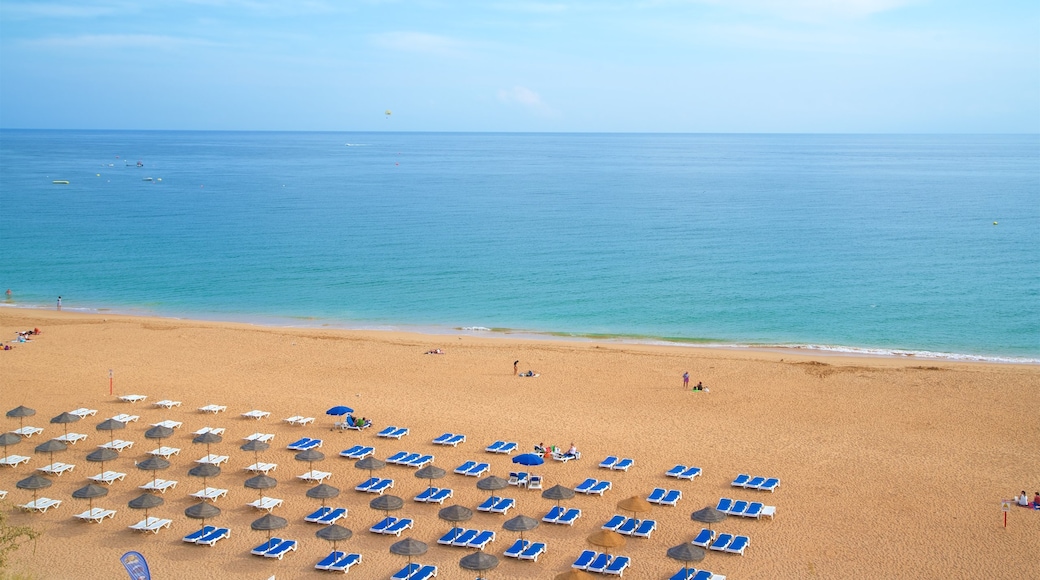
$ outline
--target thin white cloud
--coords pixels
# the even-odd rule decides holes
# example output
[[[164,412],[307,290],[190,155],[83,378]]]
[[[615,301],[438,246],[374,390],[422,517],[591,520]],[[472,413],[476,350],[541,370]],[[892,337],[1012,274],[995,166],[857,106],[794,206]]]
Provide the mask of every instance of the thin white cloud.
[[[489,6],[502,11],[537,14],[556,14],[566,12],[569,8],[567,4],[559,3],[533,2],[521,1],[516,1],[512,2],[497,2]]]
[[[692,3],[713,5],[750,14],[778,17],[789,20],[818,23],[836,20],[851,20],[865,18],[873,15],[898,9],[911,4],[919,3],[923,0],[681,0],[682,3]],[[661,4],[674,4],[675,0],[652,1],[648,5]]]
[[[540,116],[557,116],[558,114],[554,109],[544,102],[538,93],[528,88],[521,86],[515,86],[510,89],[500,89],[497,94],[499,101],[507,105],[518,105]]]
[[[417,32],[398,31],[375,34],[370,36],[371,41],[374,46],[382,49],[442,56],[458,57],[466,54],[467,44],[463,42],[449,37]]]
[[[89,5],[78,3],[19,2],[5,1],[0,9],[4,18],[21,20],[40,19],[79,19],[113,15],[129,12],[136,12],[136,8],[124,2],[96,3]]]
[[[28,47],[38,49],[111,49],[141,48],[170,50],[186,46],[192,46],[213,45],[214,43],[200,39],[158,35],[136,34],[101,34],[97,35],[55,36],[25,40],[21,43]]]

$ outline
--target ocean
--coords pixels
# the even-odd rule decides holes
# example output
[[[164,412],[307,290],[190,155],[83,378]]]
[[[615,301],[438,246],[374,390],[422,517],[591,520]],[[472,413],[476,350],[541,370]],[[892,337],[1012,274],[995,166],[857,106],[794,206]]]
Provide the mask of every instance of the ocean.
[[[51,308],[60,294],[66,309],[321,327],[382,328],[429,332],[514,333],[703,345],[775,346],[909,356],[1040,362],[1040,135],[825,135],[318,133],[1,130],[0,135],[0,290],[13,290],[6,306]]]

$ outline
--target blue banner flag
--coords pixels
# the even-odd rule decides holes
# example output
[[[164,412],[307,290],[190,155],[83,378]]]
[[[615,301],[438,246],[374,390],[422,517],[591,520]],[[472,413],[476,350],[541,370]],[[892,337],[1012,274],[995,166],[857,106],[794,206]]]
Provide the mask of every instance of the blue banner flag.
[[[135,551],[131,551],[124,554],[120,559],[132,580],[151,580],[150,572],[146,561],[143,555]]]

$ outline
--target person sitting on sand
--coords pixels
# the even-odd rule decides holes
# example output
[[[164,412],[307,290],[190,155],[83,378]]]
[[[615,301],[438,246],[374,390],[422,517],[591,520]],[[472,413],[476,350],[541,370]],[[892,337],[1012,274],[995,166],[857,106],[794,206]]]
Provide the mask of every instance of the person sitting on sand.
[[[704,389],[702,382],[699,381],[693,388],[692,390],[695,391],[703,391]]]
[[[1025,507],[1029,507],[1029,499],[1027,495],[1026,491],[1023,490],[1020,496],[1016,497],[1017,502],[1019,506]]]
[[[1033,508],[1036,509],[1040,509],[1040,491],[1036,491],[1033,500]]]
[[[540,443],[534,446],[534,451],[536,454],[543,455],[547,452],[547,450],[544,445],[545,444],[540,442]]]

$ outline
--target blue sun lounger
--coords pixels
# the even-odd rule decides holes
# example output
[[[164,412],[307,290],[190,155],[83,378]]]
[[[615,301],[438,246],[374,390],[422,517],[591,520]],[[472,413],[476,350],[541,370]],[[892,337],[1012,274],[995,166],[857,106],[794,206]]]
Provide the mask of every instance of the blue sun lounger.
[[[427,565],[422,567],[416,572],[407,578],[410,580],[429,580],[429,579],[437,576],[437,566]]]
[[[588,493],[591,488],[598,483],[598,480],[593,478],[587,478],[582,482],[575,487],[573,491],[580,493]]]
[[[631,535],[636,537],[649,538],[652,532],[656,530],[656,520],[642,520],[636,528]]]
[[[669,477],[673,477],[678,478],[687,468],[685,465],[677,464],[672,468],[666,471],[665,475]]]
[[[756,518],[760,517],[763,511],[764,505],[759,502],[752,502],[748,504],[748,505],[746,510],[740,514],[743,517]]]
[[[680,479],[691,480],[696,477],[701,475],[702,470],[698,467],[692,466],[688,468],[676,478]]]
[[[486,473],[490,470],[490,465],[487,463],[478,463],[469,469],[464,472],[464,475],[474,477],[479,477]]]
[[[757,487],[757,489],[764,491],[774,492],[779,485],[780,481],[776,478],[767,478],[764,482]]]
[[[723,550],[729,553],[735,553],[743,556],[746,549],[750,541],[749,537],[745,536],[737,535],[733,539]]]
[[[314,565],[317,570],[330,570],[330,567],[346,555],[345,552],[338,551],[334,551]]]
[[[735,500],[727,513],[730,515],[739,516],[743,514],[747,509],[750,502],[742,500],[737,500],[736,502]]]
[[[437,437],[432,440],[432,443],[438,445],[445,445],[455,435],[452,433],[445,433]]]
[[[524,551],[519,554],[518,559],[525,560],[537,561],[538,557],[546,551],[546,544],[542,542],[534,542],[525,548]]]
[[[217,528],[208,534],[198,539],[195,543],[198,545],[214,546],[218,541],[230,536],[230,529],[225,527]]]
[[[634,464],[634,460],[627,458],[623,458],[610,467],[610,469],[614,470],[627,471]]]
[[[358,491],[367,492],[370,488],[381,480],[381,478],[376,477],[372,477],[355,486],[355,490]]]
[[[393,580],[408,580],[418,573],[422,566],[415,563],[410,563],[390,577]]]
[[[611,519],[606,522],[602,527],[604,529],[616,532],[627,519],[625,516],[619,515],[614,515]]]
[[[453,527],[446,533],[440,538],[437,541],[438,544],[449,546],[453,543],[455,539],[465,532],[467,530],[465,528],[457,527]]]
[[[765,481],[765,477],[758,476],[754,476],[743,486],[747,489],[758,489]]]
[[[666,493],[666,490],[662,488],[654,488],[651,493],[647,498],[648,503],[659,503],[664,497]]]
[[[584,550],[574,562],[572,568],[583,570],[587,570],[588,566],[592,563],[599,554],[598,552],[590,550]]]
[[[581,510],[577,508],[571,508],[566,510],[566,512],[557,519],[554,523],[562,525],[573,525],[576,520],[581,516]]]
[[[408,456],[410,454],[405,451],[399,451],[387,458],[385,462],[389,464],[397,464],[401,460]]]
[[[204,527],[182,538],[183,542],[194,543],[201,538],[210,533],[214,531],[217,528],[214,526],[204,526]]]
[[[352,566],[361,562],[362,560],[362,555],[358,553],[352,553],[344,556],[328,568],[330,571],[347,573]]]
[[[353,458],[354,453],[360,450],[365,446],[362,445],[355,445],[352,447],[347,449],[340,452],[340,455],[344,457]]]
[[[609,564],[612,557],[606,553],[599,553],[596,557],[589,565],[586,569],[587,571],[597,573],[603,573],[603,572]]]
[[[510,442],[496,441],[485,449],[485,451],[490,453],[509,454],[516,450],[518,444],[515,442]]]
[[[313,439],[304,437],[286,446],[288,450],[301,451],[312,449],[323,445],[323,441],[319,439]]]
[[[312,513],[304,517],[305,521],[312,523],[316,523],[319,519],[331,512],[333,508],[328,506],[322,506]]]
[[[281,560],[284,555],[290,551],[296,551],[297,547],[297,542],[294,540],[286,540],[269,550],[262,555],[267,558],[275,558]]]
[[[487,546],[487,544],[494,541],[496,536],[494,531],[487,530],[483,530],[467,544],[467,547],[482,550]]]
[[[467,471],[477,465],[477,461],[466,461],[461,465],[454,470],[455,474],[465,475]]]
[[[485,449],[485,451],[491,453],[499,453],[499,451],[506,443],[503,441],[498,440],[489,445]]]
[[[330,525],[347,515],[347,508],[336,508],[331,510],[313,522],[323,525]]]
[[[286,540],[275,537],[271,538],[249,552],[253,555],[261,556]]]
[[[404,462],[402,462],[411,467],[420,468],[426,466],[434,461],[434,456],[429,454],[424,454]]]
[[[515,504],[515,500],[512,498],[498,498],[494,506],[487,510],[488,512],[493,513],[506,514]]]
[[[388,426],[376,433],[376,437],[383,437],[383,438],[387,437],[394,432],[398,428],[395,426]]]
[[[714,538],[714,531],[707,528],[702,528],[698,535],[690,543],[699,547],[706,548],[710,545]]]
[[[618,462],[618,458],[615,456],[609,456],[599,463],[599,468],[609,469]]]
[[[716,507],[717,510],[722,512],[727,513],[733,504],[733,500],[729,498],[720,498],[720,499]]]
[[[720,533],[716,538],[709,547],[709,549],[719,551],[724,551],[733,539],[734,535],[726,533]]]
[[[382,479],[370,487],[366,491],[369,493],[373,493],[381,495],[388,489],[392,488],[394,484],[394,479]]]
[[[453,539],[450,545],[457,547],[466,547],[466,545],[478,535],[479,531],[475,529],[465,529]]]
[[[389,426],[376,434],[378,437],[392,439],[396,439],[400,440],[401,438],[409,433],[409,429],[395,426]]]
[[[397,519],[396,517],[388,516],[371,526],[369,530],[372,533],[383,534],[388,527],[396,523]]]
[[[687,569],[681,569],[674,575],[669,580],[711,580],[716,577],[710,572],[703,570],[698,570],[694,568]],[[724,580],[725,577],[720,577]]]
[[[398,520],[386,528],[382,533],[386,535],[394,535],[399,537],[402,532],[407,529],[412,528],[414,523],[412,519],[403,518]]]
[[[681,490],[672,490],[668,490],[658,503],[661,505],[675,506],[682,496]]]
[[[518,539],[510,547],[506,549],[503,555],[507,557],[518,558],[521,553],[525,550],[530,543],[530,541]]]
[[[589,495],[598,495],[602,496],[606,491],[612,489],[612,483],[606,480],[602,480],[597,483],[586,493]]]
[[[639,524],[639,520],[634,518],[626,518],[625,520],[615,531],[620,534],[625,535],[631,535]]]
[[[751,478],[751,476],[747,474],[738,474],[738,476],[731,482],[731,486],[736,487],[745,487],[745,485]]]
[[[543,515],[542,521],[548,523],[556,523],[558,520],[565,512],[564,508],[560,506],[553,506],[550,510],[544,517]]]
[[[412,461],[418,460],[422,455],[418,453],[408,453],[402,458],[395,462],[399,465],[410,465]]]
[[[629,567],[631,562],[629,557],[625,556],[616,556],[603,571],[602,573],[608,575],[613,575],[622,576],[625,569]]]
[[[489,512],[493,508],[500,498],[493,496],[491,496],[479,505],[478,505],[476,509],[483,512]]]

